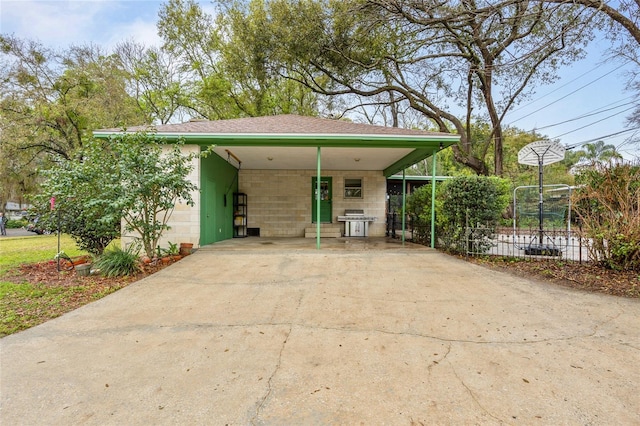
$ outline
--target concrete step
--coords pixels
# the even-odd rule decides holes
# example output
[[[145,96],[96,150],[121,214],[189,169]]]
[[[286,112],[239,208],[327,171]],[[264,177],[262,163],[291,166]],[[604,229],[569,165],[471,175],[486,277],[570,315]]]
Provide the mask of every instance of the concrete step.
[[[321,238],[338,238],[342,237],[341,229],[339,225],[327,224],[321,224],[320,235]],[[315,225],[311,226],[305,228],[305,238],[317,238],[317,229]]]
[[[342,237],[341,233],[339,232],[321,232],[320,237],[321,238],[338,238]],[[305,232],[305,238],[316,238],[317,235],[316,232]]]

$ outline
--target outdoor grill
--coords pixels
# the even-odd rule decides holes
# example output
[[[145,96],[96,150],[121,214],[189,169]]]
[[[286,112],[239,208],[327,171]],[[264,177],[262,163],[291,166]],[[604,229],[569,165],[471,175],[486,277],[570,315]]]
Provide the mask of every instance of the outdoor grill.
[[[372,216],[365,216],[364,211],[359,209],[346,209],[343,216],[338,216],[337,220],[340,222],[345,222],[345,237],[367,237],[368,233],[369,223],[377,220],[377,218]]]

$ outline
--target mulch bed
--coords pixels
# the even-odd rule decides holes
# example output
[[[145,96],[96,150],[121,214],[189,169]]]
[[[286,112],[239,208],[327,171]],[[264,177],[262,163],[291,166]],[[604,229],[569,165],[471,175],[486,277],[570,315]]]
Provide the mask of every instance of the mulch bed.
[[[22,265],[12,273],[3,278],[9,281],[17,283],[28,282],[34,284],[41,284],[47,286],[61,286],[65,287],[78,286],[84,286],[88,284],[105,287],[116,287],[120,288],[154,273],[164,268],[170,264],[159,263],[156,265],[146,265],[135,275],[119,277],[104,277],[99,275],[83,276],[79,276],[75,270],[69,271],[57,271],[57,262],[53,261]]]
[[[546,282],[591,292],[596,292],[631,298],[640,298],[640,271],[617,271],[606,269],[590,263],[565,262],[554,260],[531,261],[527,260],[516,260],[500,258],[468,258],[473,262],[491,268],[507,272],[519,276],[529,278],[536,278]],[[165,268],[170,264],[144,265],[142,270],[135,275],[122,277],[109,278],[96,275],[85,277],[79,276],[73,271],[57,271],[57,266],[54,261],[24,265],[3,279],[17,283],[26,282],[48,286],[66,287],[77,286],[91,286],[91,293],[101,293],[110,290],[116,290]]]
[[[545,282],[590,292],[594,292],[629,298],[640,298],[640,271],[617,271],[603,268],[592,263],[567,262],[555,260],[526,260],[522,259],[516,260],[500,258],[470,258],[469,261],[491,268],[507,272],[519,276],[532,279],[538,279]]]

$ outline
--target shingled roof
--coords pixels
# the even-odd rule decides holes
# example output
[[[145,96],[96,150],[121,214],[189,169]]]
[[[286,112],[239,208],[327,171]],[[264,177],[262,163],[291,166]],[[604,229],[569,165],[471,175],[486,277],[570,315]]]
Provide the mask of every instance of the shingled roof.
[[[205,120],[193,120],[185,123],[154,126],[139,126],[128,128],[127,132],[152,131],[162,134],[233,134],[278,135],[366,135],[418,137],[453,136],[449,133],[433,132],[356,123],[340,120],[294,115],[278,115],[274,116],[253,117],[213,121]],[[122,129],[106,129],[97,131],[97,133],[110,132],[120,132]]]
[[[94,131],[94,137],[106,139],[123,133],[149,132],[154,134],[166,143],[183,142],[187,144],[211,147],[219,156],[226,158],[230,150],[242,160],[242,167],[246,169],[313,169],[317,167],[319,149],[322,149],[322,168],[334,170],[382,170],[387,176],[400,171],[459,141],[459,135],[449,133],[424,131],[371,125],[331,119],[293,115],[277,115],[212,121],[204,120],[193,120],[185,123],[154,126],[140,126],[123,129],[106,129]],[[267,160],[278,157],[278,162]],[[354,157],[362,161],[354,162]]]

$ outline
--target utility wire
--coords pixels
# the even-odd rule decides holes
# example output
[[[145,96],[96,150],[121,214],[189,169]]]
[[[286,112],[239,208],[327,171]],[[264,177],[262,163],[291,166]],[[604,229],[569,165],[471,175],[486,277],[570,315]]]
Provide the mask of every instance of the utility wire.
[[[587,75],[601,68],[596,66],[569,81],[553,90],[528,103],[521,105],[514,109],[510,112],[512,113],[516,112],[541,100],[549,96],[567,86]]]
[[[553,127],[582,119],[616,109],[625,106],[630,105],[635,103],[635,101],[627,102],[623,104],[609,108],[606,108],[610,105],[612,105],[630,98],[635,98],[635,96],[631,96],[626,98],[604,106],[581,115],[573,118],[568,119],[564,121],[536,128],[536,131]],[[607,109],[601,109],[605,108]]]
[[[597,78],[580,87],[569,93],[561,97],[556,100],[545,105],[531,112],[526,115],[514,120],[511,120],[510,125],[546,108],[562,100],[591,85],[609,75],[623,67],[627,63],[625,63]]]
[[[570,150],[583,145],[601,140],[608,139],[612,137],[631,132],[638,130],[640,130],[640,126],[633,128],[624,130],[606,135],[597,137],[595,138],[565,146],[565,150]]]
[[[631,107],[624,110],[603,118],[599,120],[592,122],[588,124],[556,136],[551,139],[556,139],[566,135],[586,128],[621,114],[635,108],[635,106],[631,106]]]

